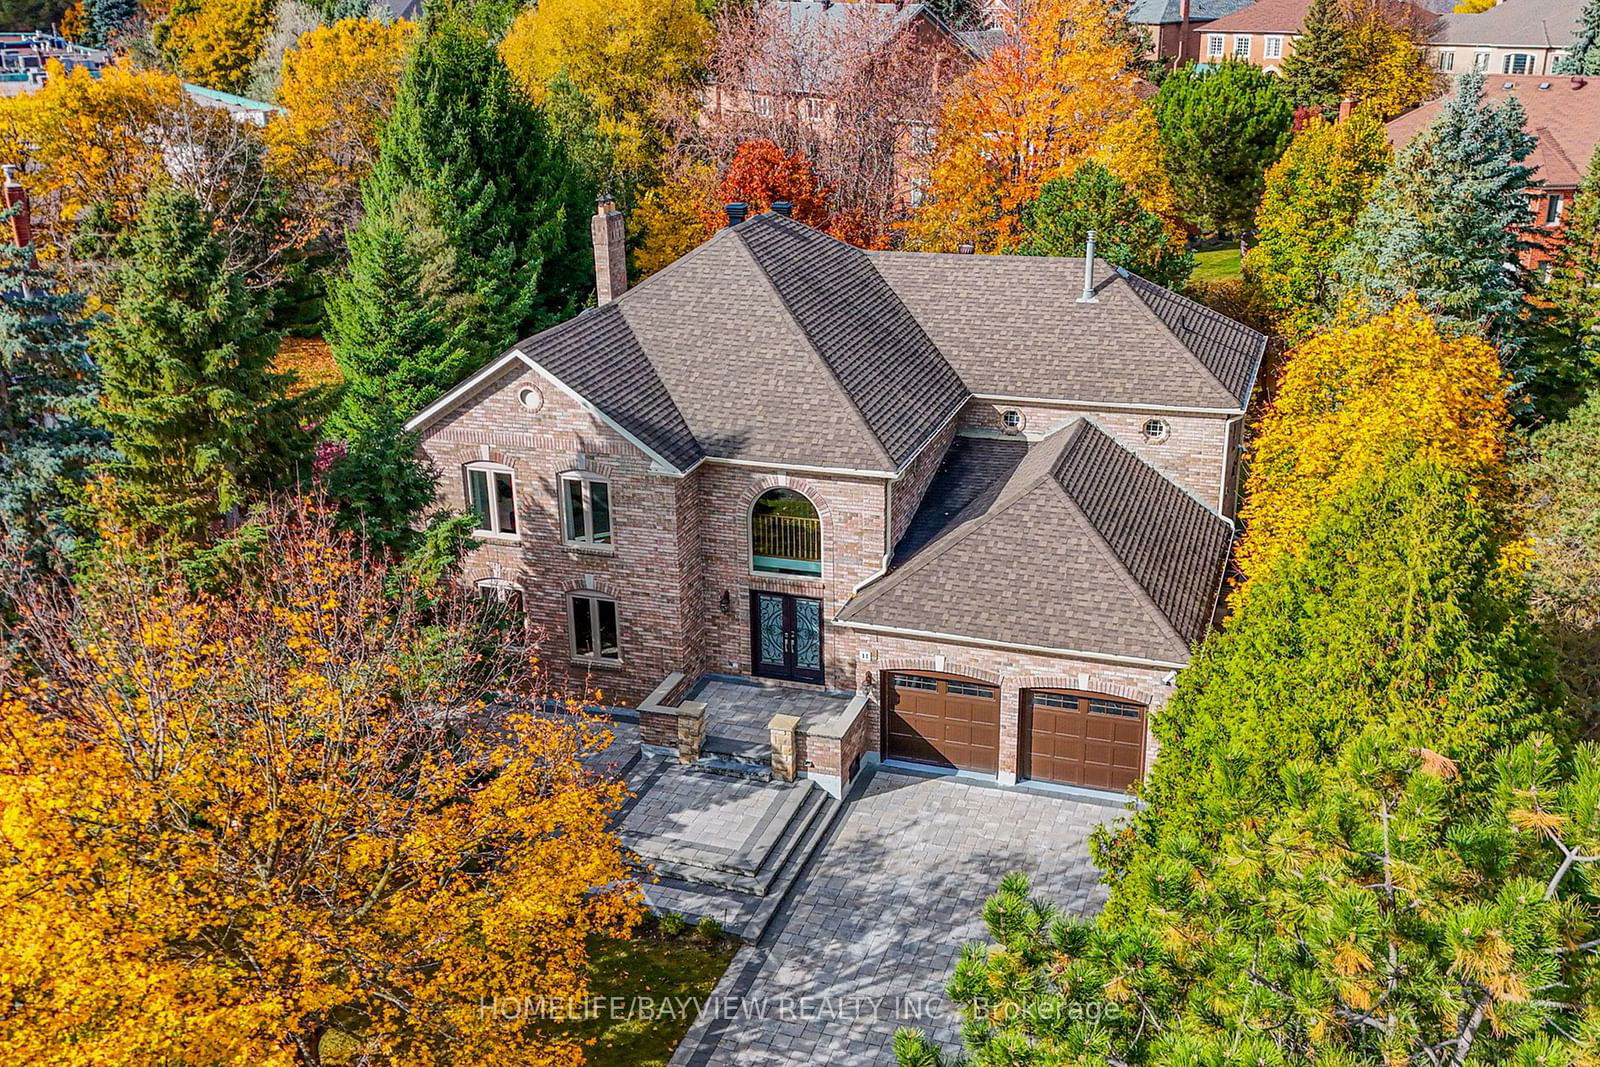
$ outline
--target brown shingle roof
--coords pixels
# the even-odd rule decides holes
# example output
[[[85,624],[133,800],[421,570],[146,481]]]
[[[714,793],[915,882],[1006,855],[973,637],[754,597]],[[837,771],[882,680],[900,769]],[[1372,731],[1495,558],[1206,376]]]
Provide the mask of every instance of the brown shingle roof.
[[[1177,663],[1186,662],[1190,645],[1205,634],[1232,539],[1232,526],[1086,420],[1079,420],[1022,452],[1011,442],[958,438],[896,555],[896,567],[845,606],[840,621],[1005,643]],[[968,498],[959,512],[950,517],[950,495]],[[983,472],[998,474],[995,482],[979,487]]]
[[[1585,0],[1503,0],[1498,5],[1478,13],[1445,15],[1430,39],[1434,45],[1551,48],[1563,48],[1572,42]]]
[[[1565,189],[1577,187],[1600,141],[1600,80],[1551,76],[1484,75],[1485,99],[1494,103],[1511,96],[1519,101],[1526,113],[1525,128],[1537,137],[1537,143],[1527,163],[1538,168],[1536,175],[1546,186]],[[1448,96],[1427,103],[1388,122],[1388,139],[1396,148],[1405,145],[1438,117]]]
[[[1312,0],[1258,0],[1248,6],[1206,24],[1200,29],[1206,33],[1268,33],[1294,35],[1303,32],[1305,19]],[[1418,27],[1432,27],[1438,17],[1425,7],[1399,0],[1383,0],[1391,18],[1406,21]]]

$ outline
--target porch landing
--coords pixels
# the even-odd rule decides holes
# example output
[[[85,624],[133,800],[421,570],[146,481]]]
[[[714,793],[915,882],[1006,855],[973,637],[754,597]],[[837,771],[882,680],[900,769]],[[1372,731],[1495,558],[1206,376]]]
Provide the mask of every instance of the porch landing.
[[[792,715],[800,719],[802,728],[839,716],[846,710],[855,694],[835,690],[805,689],[763,683],[759,680],[723,675],[708,674],[699,678],[685,694],[685,699],[703,702],[706,707],[703,752],[761,763],[770,762],[770,721],[776,715]]]

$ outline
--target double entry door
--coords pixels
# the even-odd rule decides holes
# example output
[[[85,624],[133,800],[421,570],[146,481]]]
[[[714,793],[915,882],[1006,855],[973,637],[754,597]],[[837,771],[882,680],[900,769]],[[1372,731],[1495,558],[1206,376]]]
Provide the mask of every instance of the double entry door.
[[[759,676],[821,683],[824,677],[822,655],[822,605],[820,600],[764,591],[751,591],[751,601],[753,673]]]

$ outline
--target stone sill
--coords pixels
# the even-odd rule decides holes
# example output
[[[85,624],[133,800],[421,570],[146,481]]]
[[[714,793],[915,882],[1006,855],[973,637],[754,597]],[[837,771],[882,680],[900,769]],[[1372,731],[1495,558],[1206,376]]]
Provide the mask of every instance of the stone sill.
[[[802,725],[799,731],[803,736],[832,740],[841,740],[865,710],[868,700],[868,694],[857,692],[844,711],[829,719],[814,724]]]
[[[607,660],[589,659],[573,656],[568,661],[570,665],[580,667],[619,671],[623,669],[624,665],[620,660],[613,661]]]

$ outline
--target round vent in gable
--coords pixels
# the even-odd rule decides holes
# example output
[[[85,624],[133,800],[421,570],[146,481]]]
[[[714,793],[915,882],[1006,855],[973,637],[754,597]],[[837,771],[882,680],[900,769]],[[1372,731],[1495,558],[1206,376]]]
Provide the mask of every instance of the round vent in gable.
[[[536,388],[530,386],[522,389],[519,394],[519,400],[523,407],[530,412],[536,412],[540,410],[544,402],[543,394]]]

